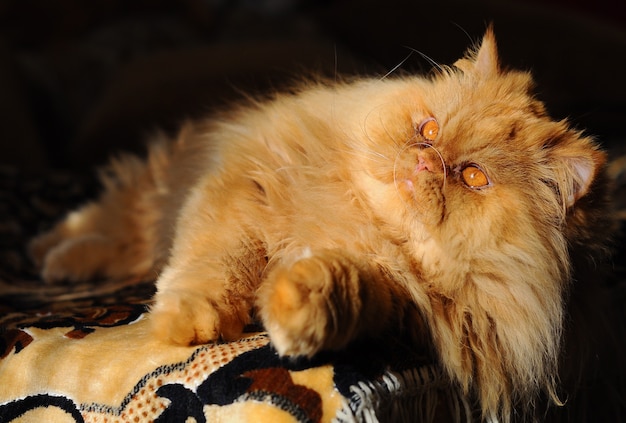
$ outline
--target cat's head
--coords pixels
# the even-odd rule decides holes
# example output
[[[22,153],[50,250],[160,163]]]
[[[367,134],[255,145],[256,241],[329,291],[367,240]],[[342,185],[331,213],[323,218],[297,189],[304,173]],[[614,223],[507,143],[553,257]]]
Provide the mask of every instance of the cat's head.
[[[481,252],[491,255],[494,250],[520,247],[517,253],[522,255],[525,248],[535,248],[536,254],[561,255],[568,241],[568,218],[578,212],[579,200],[590,194],[594,182],[604,165],[605,156],[590,138],[570,128],[567,122],[550,119],[543,104],[533,96],[534,85],[530,73],[502,69],[499,62],[493,32],[488,30],[479,48],[473,49],[451,67],[439,67],[432,78],[401,78],[389,82],[389,94],[381,105],[367,115],[365,126],[370,149],[390,159],[385,165],[372,161],[370,176],[386,185],[376,202],[402,226],[406,237],[416,236],[420,242],[428,238],[459,260],[473,261],[481,258]]]

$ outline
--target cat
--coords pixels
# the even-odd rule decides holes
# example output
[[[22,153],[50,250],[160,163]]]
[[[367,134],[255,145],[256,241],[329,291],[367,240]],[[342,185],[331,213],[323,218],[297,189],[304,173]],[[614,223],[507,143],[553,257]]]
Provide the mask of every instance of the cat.
[[[593,139],[548,115],[544,105],[533,96],[534,84],[530,73],[501,68],[493,29],[487,29],[482,41],[451,66],[438,66],[427,76],[363,77],[340,81],[311,80],[262,100],[251,100],[204,120],[185,123],[176,137],[155,136],[145,159],[125,154],[113,160],[101,176],[104,189],[98,201],[86,204],[30,243],[30,251],[47,282],[105,277],[156,277],[157,292],[148,317],[155,337],[183,346],[238,338],[255,316],[262,322],[280,356],[312,356],[321,351],[343,349],[353,340],[401,332],[417,343],[428,343],[451,381],[464,393],[477,397],[483,417],[508,418],[515,406],[530,407],[541,394],[556,401],[557,369],[567,289],[572,278],[570,255],[573,249],[592,259],[606,248],[602,242],[607,232],[605,154]]]

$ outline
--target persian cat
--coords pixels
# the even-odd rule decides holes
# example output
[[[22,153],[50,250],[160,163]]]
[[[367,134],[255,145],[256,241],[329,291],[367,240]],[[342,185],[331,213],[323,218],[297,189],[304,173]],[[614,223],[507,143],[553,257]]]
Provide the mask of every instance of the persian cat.
[[[533,83],[530,74],[501,68],[492,29],[487,30],[481,44],[451,66],[436,68],[431,75],[366,78],[337,82],[311,81],[262,101],[253,100],[206,120],[186,123],[174,139],[157,135],[144,159],[128,155],[114,159],[102,174],[104,189],[98,201],[86,204],[32,242],[31,251],[46,281],[81,280],[96,277],[157,276],[154,303],[149,314],[153,336],[183,345],[236,339],[255,316],[263,323],[279,355],[312,356],[320,351],[342,349],[354,339],[401,332],[417,342],[427,342],[453,383],[478,399],[484,417],[508,415],[516,404],[531,404],[539,394],[554,396],[567,286],[571,278],[572,248],[589,256],[602,249],[597,229],[603,227],[604,155],[591,138],[548,116],[543,104],[532,96]]]

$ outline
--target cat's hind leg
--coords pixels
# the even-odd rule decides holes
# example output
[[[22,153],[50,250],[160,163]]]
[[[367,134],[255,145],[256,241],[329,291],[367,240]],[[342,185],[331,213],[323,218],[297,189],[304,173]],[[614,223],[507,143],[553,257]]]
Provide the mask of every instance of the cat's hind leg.
[[[93,219],[87,209],[71,213],[68,217],[49,232],[43,234],[31,241],[29,249],[32,258],[40,270],[42,279],[49,283],[61,281],[84,281],[99,275],[119,276],[121,269],[111,269],[116,257],[116,246],[113,240],[104,234],[89,230],[73,227],[73,220]]]
[[[49,284],[62,281],[77,282],[101,277],[118,278],[134,275],[144,275],[148,273],[154,262],[151,249],[137,232],[142,229],[135,227],[128,227],[126,233],[120,228],[108,231],[107,226],[117,224],[110,221],[115,217],[106,214],[100,204],[92,204],[71,213],[50,231],[35,238],[29,243],[29,251],[33,260],[40,270],[42,279]],[[124,226],[124,222],[119,222],[119,226]]]
[[[49,231],[34,238],[28,246],[31,257],[40,270],[42,279],[49,283],[64,281],[81,281],[99,277],[114,278],[121,278],[129,276],[144,276],[152,270],[156,260],[155,253],[156,235],[153,230],[160,216],[156,192],[156,181],[154,177],[154,164],[142,161],[132,156],[128,156],[113,162],[109,173],[102,177],[104,189],[98,201],[89,203],[70,213]]]

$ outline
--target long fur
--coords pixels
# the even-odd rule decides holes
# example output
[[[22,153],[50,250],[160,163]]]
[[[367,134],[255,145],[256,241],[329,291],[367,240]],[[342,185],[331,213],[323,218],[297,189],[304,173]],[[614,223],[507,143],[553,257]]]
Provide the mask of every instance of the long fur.
[[[603,249],[601,223],[606,217],[602,174],[605,157],[591,139],[548,116],[542,104],[532,96],[533,83],[529,73],[500,69],[493,32],[489,29],[480,46],[449,68],[438,68],[432,75],[333,82],[309,82],[265,101],[250,102],[204,121],[187,123],[175,140],[156,139],[145,160],[127,156],[114,160],[103,176],[105,190],[99,201],[88,204],[32,243],[31,249],[47,281],[133,274],[150,277],[158,274],[155,302],[150,315],[154,336],[182,345],[237,338],[254,313],[262,320],[279,354],[311,356],[322,350],[343,348],[354,338],[397,332],[407,333],[416,344],[428,344],[453,383],[478,398],[483,417],[508,419],[514,407],[530,408],[542,392],[558,402],[555,391],[566,291],[571,278],[570,249],[590,245],[589,256]],[[469,165],[487,174],[487,185],[471,188],[462,175]],[[437,124],[436,136],[420,134],[420,123],[433,117]]]

